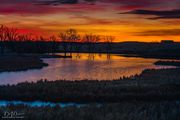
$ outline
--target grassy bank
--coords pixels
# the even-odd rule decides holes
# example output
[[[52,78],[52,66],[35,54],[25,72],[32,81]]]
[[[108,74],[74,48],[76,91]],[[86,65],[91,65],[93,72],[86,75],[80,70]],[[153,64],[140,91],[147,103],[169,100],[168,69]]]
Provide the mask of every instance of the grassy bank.
[[[82,120],[179,120],[180,108],[180,104],[176,102],[155,102],[151,103],[147,102],[123,102],[119,103],[114,103],[104,104],[100,106],[96,104],[91,104],[84,106],[80,107],[72,106],[63,108],[59,106],[52,107],[48,106],[44,107],[32,107],[21,105],[10,105],[6,107],[0,107],[0,117],[3,116],[4,112],[10,112],[15,111],[18,113],[25,113],[21,116],[25,117],[22,119],[31,120]]]
[[[18,71],[22,71],[32,69],[39,69],[43,67],[49,65],[45,63],[38,57],[32,56],[27,56],[11,55],[2,55],[4,56],[0,56],[0,72],[5,72]]]

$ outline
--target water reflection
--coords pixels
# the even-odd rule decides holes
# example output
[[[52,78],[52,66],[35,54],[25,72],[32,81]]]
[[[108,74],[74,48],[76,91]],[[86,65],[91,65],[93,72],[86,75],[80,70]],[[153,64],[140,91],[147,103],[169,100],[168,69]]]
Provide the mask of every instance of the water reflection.
[[[99,54],[93,53],[74,53],[72,57],[74,57],[71,59],[79,59],[94,60],[106,60],[117,59],[121,56],[116,55],[108,54],[97,53]],[[113,56],[113,58],[110,57]],[[61,55],[63,54],[58,54]]]
[[[127,77],[132,75],[139,74],[145,69],[151,68],[155,69],[168,68],[172,68],[169,66],[170,67],[160,66],[156,66],[152,64],[158,59],[150,59],[131,57],[125,57],[116,55],[98,54],[83,54],[79,53],[77,54],[73,54],[72,60],[71,58],[65,59],[60,58],[44,59],[45,62],[49,64],[49,66],[39,70],[32,70],[17,72],[6,72],[0,73],[0,84],[15,84],[20,82],[29,81],[36,81],[41,79],[54,80],[82,80],[86,79],[91,80],[110,80],[117,79],[121,77],[126,76]]]

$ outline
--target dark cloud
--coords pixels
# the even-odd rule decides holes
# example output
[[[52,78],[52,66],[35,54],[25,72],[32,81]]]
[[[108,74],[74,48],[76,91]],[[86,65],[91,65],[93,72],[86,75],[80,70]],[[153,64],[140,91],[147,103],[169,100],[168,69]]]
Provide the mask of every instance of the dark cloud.
[[[143,9],[167,9],[165,8],[172,9],[176,9],[180,7],[180,0],[100,0],[98,1],[114,4],[114,5],[119,7],[117,8],[120,10],[128,10]]]
[[[79,1],[84,2],[90,3],[94,3],[98,0],[40,0],[42,1],[38,1],[34,2],[34,4],[43,5],[54,5],[67,4],[77,4],[81,2]]]
[[[37,0],[15,0],[10,2],[6,0],[0,0],[0,15],[7,15],[11,14],[28,16],[29,15],[41,15],[61,13],[81,13],[86,12],[99,11],[104,10],[104,7],[99,5],[93,5],[78,3],[76,4],[74,0],[74,4],[72,0],[68,2],[66,1],[61,1],[63,5],[59,6],[53,6],[54,3],[54,5],[56,4],[54,0],[52,5],[52,1],[48,3],[48,2],[49,1],[45,0],[42,1],[46,1],[46,5],[39,5],[37,4]],[[57,5],[60,5],[59,0],[57,1]],[[40,4],[40,2],[38,3]],[[36,2],[36,6],[35,4]],[[41,4],[43,4],[42,2]]]
[[[66,4],[77,4],[78,2],[78,0],[47,0],[49,1],[45,0],[41,0],[43,1],[38,1],[34,2],[34,4],[43,5],[53,5]]]
[[[124,13],[122,14],[130,14],[145,15],[153,15],[157,17],[147,18],[150,19],[179,19],[180,17],[180,9],[176,9],[176,10],[165,11],[161,11],[149,10],[136,10]]]
[[[8,4],[15,4],[20,3],[18,4],[24,3],[28,3],[40,5],[53,5],[68,4],[77,4],[82,2],[82,1],[86,2],[90,3],[88,2],[94,2],[98,0],[12,0],[14,1],[6,0],[0,0],[0,3],[5,5]]]
[[[127,13],[129,14],[150,15],[155,15],[156,17],[150,19],[175,18],[179,18],[179,10],[174,11],[170,11],[170,13],[168,14],[164,14],[164,12],[169,12],[167,11],[156,11],[140,10],[132,11],[130,10],[141,9],[154,9],[151,7],[159,6],[158,9],[162,10],[161,6],[166,6],[171,9],[179,8],[180,6],[180,0],[130,0],[0,0],[0,14],[19,14],[24,14],[28,13],[37,14],[41,13],[46,14],[46,11],[48,14],[52,13],[50,12],[55,13],[59,11],[68,12],[74,12],[72,11],[79,12],[99,10],[103,11],[106,9],[110,9],[118,11],[127,10],[132,12]],[[60,5],[58,6],[55,8],[56,5]],[[57,7],[62,7],[62,9]],[[91,7],[91,6],[95,6],[96,7]]]
[[[180,35],[180,29],[161,29],[157,30],[151,30],[139,32],[133,33],[137,36],[175,36]]]

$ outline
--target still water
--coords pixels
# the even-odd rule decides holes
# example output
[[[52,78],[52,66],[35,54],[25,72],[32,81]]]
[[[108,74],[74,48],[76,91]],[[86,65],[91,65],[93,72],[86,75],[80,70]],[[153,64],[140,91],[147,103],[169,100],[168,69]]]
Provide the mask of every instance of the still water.
[[[152,64],[158,60],[158,59],[139,58],[137,57],[125,57],[117,55],[95,54],[85,54],[83,53],[79,54],[75,54],[74,52],[72,60],[71,58],[62,59],[64,58],[59,58],[43,59],[45,63],[49,63],[49,66],[41,69],[30,70],[26,71],[14,72],[6,72],[0,73],[0,84],[16,84],[20,82],[29,81],[36,81],[41,79],[54,80],[86,80],[84,79],[93,80],[112,80],[120,78],[124,76],[126,77],[131,76],[136,74],[140,74],[143,70],[148,69],[157,69],[168,68],[172,68],[172,66],[156,66]]]

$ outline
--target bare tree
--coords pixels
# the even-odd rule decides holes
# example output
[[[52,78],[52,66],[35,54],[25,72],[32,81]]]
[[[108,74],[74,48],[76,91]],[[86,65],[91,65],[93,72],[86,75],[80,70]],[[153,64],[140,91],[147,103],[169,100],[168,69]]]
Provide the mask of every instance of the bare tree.
[[[67,55],[67,50],[68,44],[67,46],[68,38],[68,37],[66,33],[65,32],[63,33],[64,32],[59,33],[58,37],[60,38],[63,48],[64,52],[64,54],[65,58]]]
[[[7,38],[8,28],[2,25],[0,27],[0,41],[5,41]]]
[[[5,46],[4,45],[4,41],[7,40],[7,36],[8,28],[2,25],[0,27],[0,48],[1,52],[0,53],[3,54],[4,52]]]
[[[5,45],[5,41],[12,41],[17,40],[18,32],[17,34],[17,29],[13,28],[9,28],[5,26],[1,25],[0,28],[0,41],[1,53],[4,53]]]
[[[8,28],[7,31],[7,37],[8,41],[16,41],[18,37],[18,33],[16,28]]]
[[[72,55],[72,52],[73,44],[77,45],[75,43],[76,41],[77,43],[80,38],[80,35],[78,33],[75,29],[68,29],[66,32],[68,39],[70,43],[70,55]],[[76,46],[75,47],[76,49]]]
[[[69,46],[69,50],[71,56],[72,54],[72,49],[73,45],[72,47],[73,44],[72,43],[78,42],[79,39],[80,41],[80,36],[76,30],[74,29],[69,29],[64,32],[62,32],[58,35],[61,40],[64,50],[65,53],[65,57]]]
[[[85,34],[83,38],[84,42],[87,43],[88,47],[88,52],[94,52],[94,48],[96,48],[94,46],[96,42],[97,44],[100,40],[100,36],[99,35],[89,34]],[[94,54],[90,53],[92,54],[89,54],[89,58],[92,59],[94,59]]]
[[[55,53],[56,49],[57,49],[56,44],[56,40],[57,42],[56,36],[52,35],[53,36],[49,36],[51,37],[49,38],[52,43],[51,46],[51,52],[54,53]]]
[[[40,36],[39,39],[40,42],[44,42],[45,40],[46,39],[42,36]]]
[[[78,42],[79,38],[80,40],[80,35],[78,33],[75,29],[68,29],[66,32],[67,35],[70,42]]]
[[[32,40],[31,35],[32,34],[20,34],[17,36],[17,40],[20,42],[25,41],[31,41]]]
[[[88,50],[91,51],[92,51],[94,47],[93,46],[94,43],[98,43],[100,40],[100,36],[98,35],[89,34],[85,34],[83,38],[84,42],[86,42],[88,45]]]
[[[115,37],[113,36],[105,36],[104,39],[107,44],[106,50],[109,55],[110,50],[111,52],[112,46],[112,42],[114,41]]]

